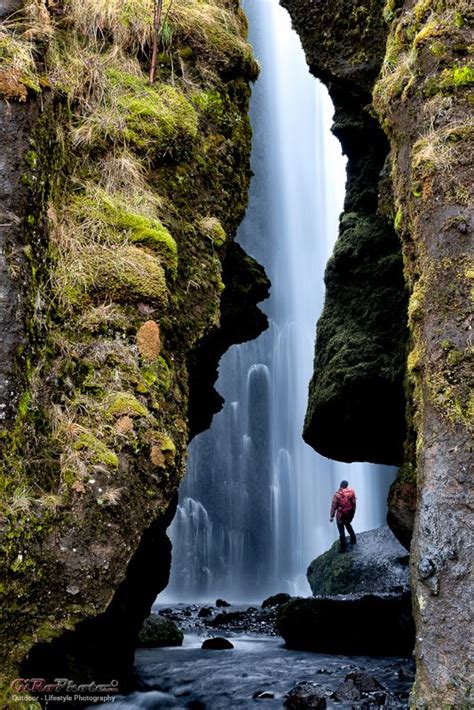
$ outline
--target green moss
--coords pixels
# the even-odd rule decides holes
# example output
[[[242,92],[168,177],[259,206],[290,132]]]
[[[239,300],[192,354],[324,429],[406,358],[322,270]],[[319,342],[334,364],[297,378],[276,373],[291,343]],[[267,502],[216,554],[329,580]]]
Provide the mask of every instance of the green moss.
[[[452,74],[452,79],[454,86],[458,87],[465,86],[469,86],[474,84],[474,70],[472,66],[464,65],[466,66],[455,68]]]
[[[221,223],[218,219],[210,217],[199,220],[199,228],[202,234],[209,238],[216,247],[222,247],[227,241],[227,235]]]
[[[132,394],[124,392],[109,394],[106,405],[106,411],[107,415],[117,417],[126,415],[131,416],[145,417],[149,415],[148,409],[135,398]]]
[[[150,214],[153,209],[153,205],[142,204],[140,213],[140,198],[146,196],[120,193],[111,193],[97,187],[90,195],[87,191],[83,196],[75,198],[72,209],[77,218],[87,222],[87,228],[91,230],[91,220],[95,221],[94,227],[100,237],[105,240],[116,241],[126,239],[133,243],[144,245],[152,249],[162,256],[164,266],[175,276],[178,264],[177,245],[170,233],[158,219]]]
[[[394,228],[398,235],[399,234],[401,233],[403,217],[403,212],[400,206],[397,210],[394,221]]]
[[[463,15],[457,9],[454,14],[454,23],[456,27],[460,29],[464,27],[466,23],[465,22]]]
[[[174,442],[169,435],[165,432],[155,432],[153,435],[153,442],[160,450],[164,456],[164,461],[167,466],[172,466],[175,460],[176,454],[176,446]]]
[[[114,69],[109,69],[106,74],[111,84],[111,95],[115,97],[117,109],[122,119],[118,124],[113,122],[115,113],[113,109],[95,117],[98,122],[106,121],[102,125],[102,132],[110,138],[118,142],[122,141],[133,148],[150,156],[168,153],[183,156],[197,135],[197,115],[192,105],[181,91],[172,86],[161,84],[151,87],[145,78],[139,77]],[[108,116],[112,119],[107,123]]]
[[[60,265],[56,273],[55,284],[59,299],[68,307],[84,307],[84,296],[88,294],[91,299],[102,298],[106,295],[118,302],[126,303],[143,300],[150,300],[163,306],[168,304],[168,294],[164,270],[157,257],[135,246],[123,246],[115,249],[104,245],[92,244],[89,248],[85,246],[71,261],[65,260]]]
[[[119,465],[119,461],[117,455],[112,451],[102,442],[90,432],[84,432],[79,435],[74,445],[75,451],[85,451],[93,464],[101,464],[116,469]]]
[[[38,162],[38,156],[37,152],[33,149],[29,149],[24,155],[24,159],[26,163],[31,170],[35,170],[37,166]]]
[[[414,464],[407,462],[402,466],[398,469],[397,473],[396,484],[405,483],[415,484],[417,476],[416,467]]]
[[[463,89],[474,84],[474,70],[471,65],[466,65],[459,67],[454,67],[448,68],[442,71],[439,76],[434,77],[427,80],[424,91],[426,96],[433,96],[439,92],[446,93],[450,93],[454,91]]]
[[[326,595],[345,594],[351,589],[353,561],[350,554],[338,554],[339,542],[335,542],[329,550],[312,562],[308,570],[308,580],[314,594]]]
[[[386,23],[389,23],[394,19],[395,15],[395,4],[394,0],[388,0],[385,5],[384,8],[383,13],[383,17]]]

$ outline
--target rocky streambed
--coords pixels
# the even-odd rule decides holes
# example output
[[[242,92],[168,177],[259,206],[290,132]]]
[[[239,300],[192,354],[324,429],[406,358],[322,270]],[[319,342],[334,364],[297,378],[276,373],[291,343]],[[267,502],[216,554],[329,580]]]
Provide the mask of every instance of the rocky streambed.
[[[412,660],[401,657],[378,657],[322,654],[287,649],[277,630],[278,605],[262,607],[243,605],[218,606],[214,605],[181,605],[154,607],[155,614],[163,619],[176,621],[184,634],[183,646],[163,648],[139,648],[135,657],[136,691],[127,696],[120,696],[100,706],[124,710],[135,708],[185,708],[215,710],[222,708],[251,708],[261,706],[277,708],[316,708],[367,709],[381,707],[399,709],[408,707],[408,696],[413,678]],[[226,638],[234,648],[216,650],[202,648],[203,641],[216,637]]]

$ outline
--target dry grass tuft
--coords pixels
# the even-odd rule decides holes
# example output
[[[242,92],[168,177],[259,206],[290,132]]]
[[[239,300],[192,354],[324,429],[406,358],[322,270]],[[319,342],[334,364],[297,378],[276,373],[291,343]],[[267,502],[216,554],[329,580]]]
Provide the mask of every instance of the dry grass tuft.
[[[152,31],[153,0],[80,0],[66,0],[65,7],[68,19],[76,31],[89,39],[96,40],[99,44],[110,40],[117,46],[135,52],[142,50],[150,43]]]
[[[420,138],[414,145],[413,152],[412,169],[417,170],[435,169],[444,172],[451,172],[455,166],[465,159],[469,162],[472,156],[466,155],[466,141],[474,140],[474,123],[456,123],[450,124],[439,129],[432,129]]]

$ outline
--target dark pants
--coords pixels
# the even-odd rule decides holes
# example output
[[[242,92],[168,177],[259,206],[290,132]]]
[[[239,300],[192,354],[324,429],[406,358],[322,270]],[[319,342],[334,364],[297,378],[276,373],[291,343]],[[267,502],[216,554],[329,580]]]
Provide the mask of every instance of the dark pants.
[[[352,527],[351,522],[353,518],[352,514],[348,515],[342,515],[340,520],[336,520],[340,538],[340,547],[341,551],[346,550],[346,545],[345,528],[350,536],[350,540],[353,545],[356,541],[356,536]]]

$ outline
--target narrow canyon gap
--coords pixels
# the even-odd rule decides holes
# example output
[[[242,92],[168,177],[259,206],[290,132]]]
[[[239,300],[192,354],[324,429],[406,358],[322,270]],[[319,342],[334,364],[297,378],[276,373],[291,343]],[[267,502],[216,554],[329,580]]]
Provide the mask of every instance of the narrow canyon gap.
[[[249,208],[237,236],[244,249],[264,265],[272,283],[270,300],[262,305],[270,320],[270,329],[253,342],[231,348],[221,361],[217,388],[226,401],[223,411],[215,417],[210,429],[191,442],[187,476],[181,488],[179,508],[169,534],[173,543],[173,559],[170,585],[161,599],[193,600],[225,595],[237,600],[256,600],[274,592],[310,593],[305,574],[308,563],[330,545],[338,533],[328,520],[330,499],[341,478],[347,478],[360,496],[355,528],[360,531],[377,527],[385,522],[387,490],[394,477],[392,468],[359,463],[348,465],[323,458],[303,442],[302,435],[313,357],[315,325],[324,304],[323,272],[334,245],[344,197],[345,163],[338,140],[329,133],[333,108],[325,88],[309,74],[301,44],[284,9],[274,0],[243,3],[250,22],[250,40],[263,70],[252,91],[251,110],[253,137],[252,167],[255,175],[251,183]]]

